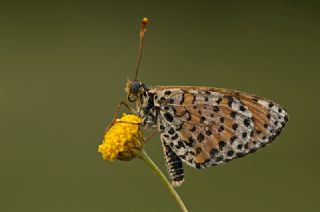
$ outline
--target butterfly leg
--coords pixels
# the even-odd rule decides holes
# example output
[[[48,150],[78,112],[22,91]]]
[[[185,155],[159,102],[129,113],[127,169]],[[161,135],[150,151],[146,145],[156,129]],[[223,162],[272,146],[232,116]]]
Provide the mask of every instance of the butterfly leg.
[[[122,101],[118,104],[118,105],[116,109],[111,123],[106,127],[105,132],[109,130],[109,128],[113,126],[116,122],[116,120],[118,116],[119,112],[121,108],[121,106],[124,106],[134,114],[137,115],[137,111],[133,108],[129,106],[126,102]],[[118,121],[117,123],[119,123]],[[123,123],[122,121],[121,123]]]
[[[183,168],[182,161],[173,151],[170,146],[166,143],[162,137],[161,137],[163,149],[164,150],[166,163],[168,170],[169,176],[172,181],[172,185],[175,187],[177,187],[181,185],[184,181],[184,172]]]

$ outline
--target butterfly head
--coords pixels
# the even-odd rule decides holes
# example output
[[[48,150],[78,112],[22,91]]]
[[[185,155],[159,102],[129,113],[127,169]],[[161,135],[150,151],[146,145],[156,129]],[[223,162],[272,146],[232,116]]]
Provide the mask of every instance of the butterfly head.
[[[130,81],[132,80],[128,80],[126,86],[125,90],[127,94],[128,101],[132,102],[136,102],[137,100],[140,96],[139,94],[144,92],[144,88],[145,88],[144,84],[136,80]]]

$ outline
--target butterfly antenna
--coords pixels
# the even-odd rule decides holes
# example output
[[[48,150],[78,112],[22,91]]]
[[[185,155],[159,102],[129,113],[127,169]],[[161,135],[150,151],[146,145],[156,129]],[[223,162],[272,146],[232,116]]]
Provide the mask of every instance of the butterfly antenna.
[[[144,17],[142,20],[141,24],[140,35],[140,39],[139,52],[138,57],[137,66],[135,74],[134,80],[137,80],[137,77],[141,61],[142,57],[143,47],[144,43],[144,39],[146,30],[146,26],[149,21],[148,18]]]

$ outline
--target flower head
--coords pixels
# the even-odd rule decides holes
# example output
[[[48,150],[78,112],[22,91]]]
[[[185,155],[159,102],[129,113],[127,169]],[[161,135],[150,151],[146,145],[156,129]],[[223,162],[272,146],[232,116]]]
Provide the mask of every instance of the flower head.
[[[99,145],[98,150],[102,155],[102,159],[112,161],[116,159],[125,160],[130,160],[137,156],[137,155],[143,147],[144,143],[143,142],[143,136],[137,123],[139,123],[142,121],[140,117],[133,115],[125,114],[119,119],[117,119],[113,126],[106,131],[102,144]]]

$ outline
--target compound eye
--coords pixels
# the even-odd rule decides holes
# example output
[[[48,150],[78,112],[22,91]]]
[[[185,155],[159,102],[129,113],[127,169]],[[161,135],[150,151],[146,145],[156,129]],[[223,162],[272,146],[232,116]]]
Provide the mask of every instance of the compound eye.
[[[131,87],[131,93],[136,94],[139,92],[140,87],[140,83],[136,81],[133,81]]]

